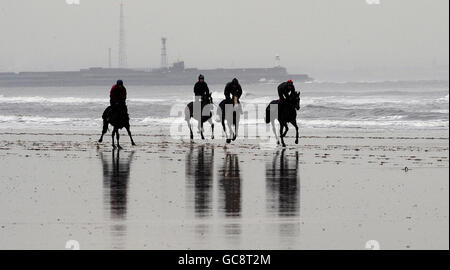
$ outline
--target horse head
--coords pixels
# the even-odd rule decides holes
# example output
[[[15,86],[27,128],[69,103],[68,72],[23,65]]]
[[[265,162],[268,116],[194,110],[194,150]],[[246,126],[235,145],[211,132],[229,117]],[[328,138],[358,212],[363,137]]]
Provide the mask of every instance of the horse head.
[[[213,100],[212,95],[213,94],[209,93],[207,95],[207,103],[209,104],[213,104]]]
[[[233,105],[235,106],[239,104],[240,103],[239,98],[240,97],[234,96],[233,97]]]
[[[300,92],[295,91],[293,94],[292,99],[293,104],[296,110],[299,110],[300,108]]]

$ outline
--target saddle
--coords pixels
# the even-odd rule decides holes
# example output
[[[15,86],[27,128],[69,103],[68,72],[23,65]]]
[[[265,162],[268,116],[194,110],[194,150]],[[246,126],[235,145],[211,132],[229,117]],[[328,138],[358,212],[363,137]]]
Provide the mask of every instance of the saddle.
[[[234,101],[231,99],[225,99],[220,102],[219,107],[221,108],[222,112],[226,112],[225,111],[226,104],[229,104],[234,105]],[[236,105],[237,105],[237,108],[234,108],[234,111],[239,112],[240,114],[244,114],[243,113],[242,107],[239,101]]]
[[[102,118],[103,120],[120,129],[124,127],[129,125],[129,116],[127,108],[128,107],[124,104],[114,104],[116,105],[108,106],[103,113]]]

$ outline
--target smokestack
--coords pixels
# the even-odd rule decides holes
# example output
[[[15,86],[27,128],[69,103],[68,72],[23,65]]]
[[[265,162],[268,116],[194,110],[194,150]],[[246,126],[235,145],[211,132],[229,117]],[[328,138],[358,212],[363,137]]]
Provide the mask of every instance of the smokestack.
[[[119,67],[121,68],[125,68],[127,65],[127,61],[125,43],[125,34],[124,21],[123,2],[121,2],[120,7],[120,21],[119,40]]]
[[[166,44],[167,38],[163,37],[162,36],[161,43],[162,41],[161,54],[161,68],[167,68],[168,66],[167,55],[167,51]]]

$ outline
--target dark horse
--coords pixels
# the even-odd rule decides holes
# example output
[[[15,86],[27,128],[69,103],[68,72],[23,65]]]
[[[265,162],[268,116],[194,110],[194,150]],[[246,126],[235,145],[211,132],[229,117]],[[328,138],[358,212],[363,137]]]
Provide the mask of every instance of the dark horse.
[[[110,124],[113,126],[112,137],[112,144],[113,148],[116,148],[114,140],[114,136],[116,135],[117,141],[117,148],[122,149],[119,143],[119,137],[120,139],[119,130],[125,127],[131,140],[132,146],[136,145],[133,139],[131,134],[130,129],[129,117],[126,105],[122,104],[117,104],[106,108],[102,116],[103,120],[103,127],[102,134],[98,142],[103,142],[103,137],[106,133],[108,129],[108,125]]]
[[[294,92],[288,100],[282,102],[275,100],[270,103],[266,109],[266,114],[265,121],[267,124],[271,123],[273,131],[277,140],[277,144],[280,144],[276,131],[275,126],[275,119],[277,119],[280,124],[280,136],[281,142],[283,147],[287,147],[284,142],[284,138],[289,130],[288,123],[290,123],[295,127],[296,131],[296,138],[295,143],[298,144],[299,132],[296,118],[298,113],[296,111],[300,109],[300,92]],[[272,105],[278,106],[278,112],[270,112]]]
[[[217,110],[217,115],[219,115],[222,126],[226,136],[226,142],[229,143],[232,141],[236,140],[237,137],[240,118],[240,114],[242,114],[242,108],[238,97],[234,96],[231,100],[226,99],[221,102]],[[225,121],[227,121],[227,125],[230,131],[230,138],[226,130]],[[232,126],[234,126],[234,132],[232,127]]]
[[[204,140],[203,127],[203,123],[207,121],[211,124],[212,132],[211,139],[214,139],[214,124],[212,120],[212,113],[214,105],[213,104],[213,100],[210,93],[206,96],[206,100],[202,102],[200,112],[199,113],[194,113],[194,102],[190,102],[185,109],[185,121],[187,122],[190,132],[190,137],[191,141],[194,138],[192,128],[191,122],[191,118],[197,119],[198,123],[198,128],[201,135],[201,139]],[[197,115],[200,113],[201,115]]]

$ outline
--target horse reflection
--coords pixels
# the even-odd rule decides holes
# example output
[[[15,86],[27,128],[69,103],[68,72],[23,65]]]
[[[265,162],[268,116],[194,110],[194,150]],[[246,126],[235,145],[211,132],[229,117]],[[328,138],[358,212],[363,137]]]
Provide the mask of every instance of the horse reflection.
[[[223,197],[221,209],[224,210],[225,215],[229,217],[239,217],[241,214],[241,181],[238,155],[234,154],[226,153],[223,165],[219,173],[219,183],[220,193]]]
[[[298,152],[295,152],[295,160],[291,160],[286,157],[285,150],[284,148],[281,152],[277,151],[271,163],[266,164],[266,186],[268,201],[268,206],[271,211],[275,212],[282,217],[294,217],[299,215],[299,203],[298,199],[299,193],[299,184],[298,169],[299,159]]]
[[[213,175],[213,168],[214,148],[211,146],[210,148],[200,144],[196,149],[192,143],[186,158],[186,183],[188,192],[194,193],[194,211],[197,216],[202,217],[211,215],[212,201]],[[188,194],[188,198],[192,195]]]
[[[127,209],[127,195],[131,164],[134,153],[133,151],[126,159],[120,159],[120,150],[117,151],[113,150],[111,160],[106,158],[103,152],[100,153],[100,157],[103,165],[103,177],[104,199],[104,204],[109,207],[111,219],[123,219],[126,217]]]
[[[127,197],[130,174],[131,163],[133,158],[134,152],[133,152],[125,159],[120,159],[120,150],[112,150],[111,159],[107,158],[106,154],[102,152],[99,153],[103,169],[103,188],[104,192],[103,199],[105,208],[109,210],[110,219],[114,221],[111,225],[110,229],[113,237],[114,242],[112,245],[112,249],[123,249],[124,247],[126,232],[127,228],[125,223],[123,222],[126,218],[127,208]]]

